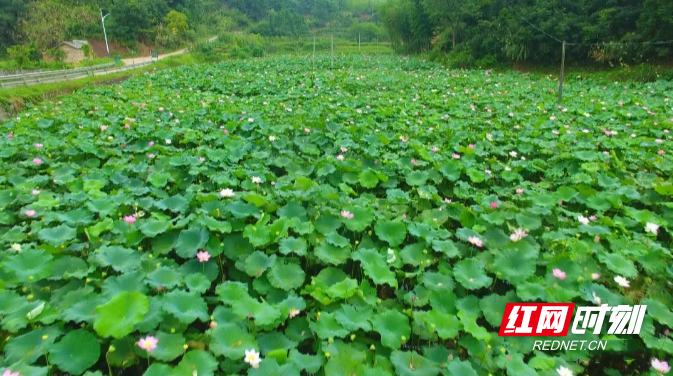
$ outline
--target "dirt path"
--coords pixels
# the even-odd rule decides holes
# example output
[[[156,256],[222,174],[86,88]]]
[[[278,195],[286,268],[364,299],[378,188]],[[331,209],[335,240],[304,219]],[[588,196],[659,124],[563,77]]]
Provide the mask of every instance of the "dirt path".
[[[125,64],[130,65],[149,61],[153,59],[152,57],[138,57],[134,58],[121,59]],[[158,60],[162,59],[170,56],[183,54],[189,51],[186,47],[185,49],[178,50],[170,53],[164,54],[159,55]],[[210,43],[214,42],[217,38],[217,36],[209,38],[207,42]]]

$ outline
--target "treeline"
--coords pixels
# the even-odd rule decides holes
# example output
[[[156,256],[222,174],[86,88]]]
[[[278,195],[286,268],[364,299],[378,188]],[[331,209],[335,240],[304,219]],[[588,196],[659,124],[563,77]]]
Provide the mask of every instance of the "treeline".
[[[491,65],[500,62],[528,62],[546,64],[558,63],[561,56],[561,43],[553,38],[576,44],[567,46],[567,62],[585,63],[596,62],[613,65],[672,60],[673,56],[673,43],[655,43],[651,42],[673,41],[673,0],[388,0],[381,7],[382,17],[396,50],[400,52],[411,53],[429,52],[438,56],[445,56],[448,63],[454,66]]]
[[[244,31],[265,36],[290,36],[305,35],[318,29],[327,28],[354,36],[361,34],[364,39],[373,39],[386,33],[382,25],[377,25],[381,0],[0,0],[0,56],[6,53],[8,47],[21,44],[27,47],[33,44],[36,49],[43,52],[58,46],[61,41],[76,39],[101,39],[103,35],[100,10],[109,15],[105,22],[109,38],[133,50],[137,41],[164,47],[172,47],[192,41],[199,35],[212,35],[227,31]]]

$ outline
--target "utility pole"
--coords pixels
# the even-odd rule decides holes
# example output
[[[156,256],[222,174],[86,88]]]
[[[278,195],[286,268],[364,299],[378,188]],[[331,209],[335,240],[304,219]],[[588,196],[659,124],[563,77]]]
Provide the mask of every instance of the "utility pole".
[[[333,70],[334,54],[334,47],[333,34],[331,37],[331,67]]]
[[[563,92],[564,70],[565,59],[566,51],[566,43],[567,42],[563,41],[562,48],[562,57],[560,74],[559,81],[558,98],[558,102],[559,106],[562,105]]]
[[[104,16],[103,17],[103,12],[101,8],[100,10],[101,18],[102,22],[105,40],[106,46],[108,60],[110,58],[110,54],[107,36],[106,33],[105,23],[104,22],[106,17],[110,15],[109,13]]]
[[[315,71],[315,64],[316,46],[316,37],[314,33],[313,44],[313,68]]]

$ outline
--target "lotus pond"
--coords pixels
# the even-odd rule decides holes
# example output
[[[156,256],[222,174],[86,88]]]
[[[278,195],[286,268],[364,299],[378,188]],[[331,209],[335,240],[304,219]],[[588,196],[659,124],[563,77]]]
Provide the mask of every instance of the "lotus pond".
[[[569,79],[562,108],[556,105],[556,79],[508,72],[452,71],[419,60],[390,57],[341,57],[331,70],[329,60],[320,59],[314,71],[309,59],[286,57],[181,67],[135,77],[118,86],[88,88],[56,101],[33,106],[0,126],[0,371],[7,375],[135,375],[156,376],[267,375],[386,376],[558,375],[560,370],[589,375],[656,374],[651,359],[668,360],[673,355],[670,226],[673,221],[673,137],[673,83],[662,81],[650,84],[603,83],[577,76]],[[569,335],[568,339],[609,340],[606,351],[533,351],[534,337],[497,337],[507,302],[574,302],[581,306],[648,304],[640,335]]]

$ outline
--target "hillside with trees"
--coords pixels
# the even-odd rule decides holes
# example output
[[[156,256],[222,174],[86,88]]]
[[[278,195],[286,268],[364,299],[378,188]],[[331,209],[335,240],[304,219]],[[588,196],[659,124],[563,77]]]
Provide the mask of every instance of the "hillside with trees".
[[[673,2],[669,0],[387,0],[381,7],[382,17],[396,50],[407,53],[430,52],[434,54],[448,53],[448,60],[455,65],[469,66],[477,62],[487,65],[496,62],[530,62],[538,64],[548,64],[561,61],[561,40],[573,44],[568,46],[567,61],[583,63],[597,62],[612,65],[665,61],[673,58]]]

